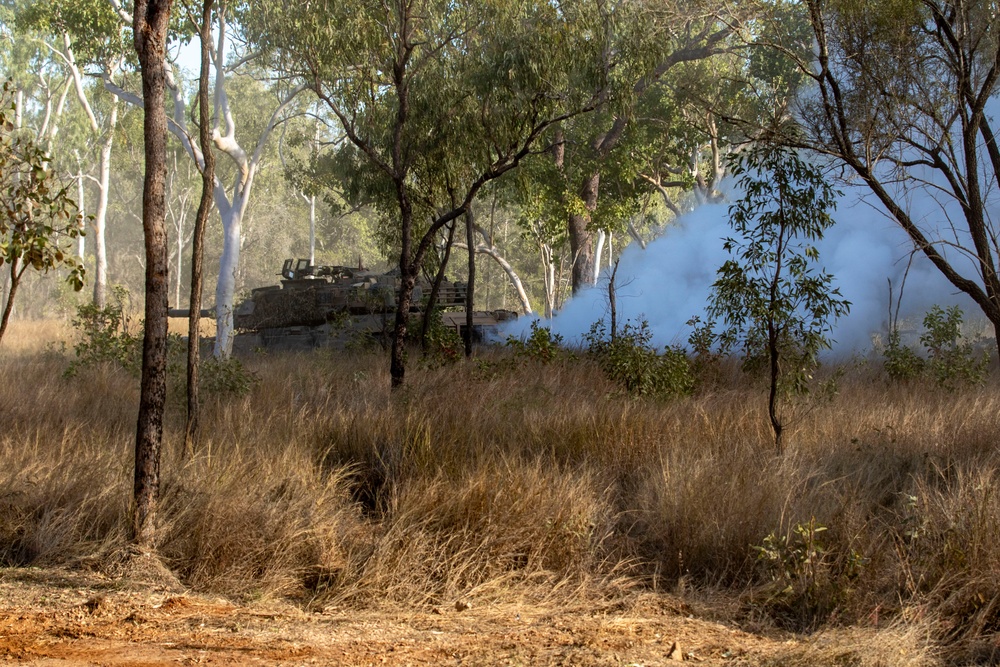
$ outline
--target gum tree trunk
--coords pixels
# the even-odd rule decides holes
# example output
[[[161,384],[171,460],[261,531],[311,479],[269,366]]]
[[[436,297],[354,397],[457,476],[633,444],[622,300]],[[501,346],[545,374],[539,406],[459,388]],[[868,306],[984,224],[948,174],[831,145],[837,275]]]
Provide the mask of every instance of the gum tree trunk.
[[[199,110],[199,141],[203,155],[202,192],[196,217],[192,243],[191,277],[189,307],[187,373],[187,417],[185,433],[185,455],[192,456],[197,446],[200,428],[199,374],[200,366],[200,329],[203,276],[204,234],[213,200],[215,172],[215,156],[213,151],[209,104],[209,79],[212,0],[204,0],[201,31],[201,67],[198,98]]]
[[[166,354],[168,295],[168,256],[165,217],[166,134],[167,126],[164,104],[166,79],[164,60],[171,0],[135,0],[133,19],[134,42],[141,67],[144,115],[145,174],[143,192],[143,226],[146,254],[145,291],[145,317],[140,402],[136,428],[132,538],[137,547],[145,553],[155,551],[155,521],[160,482],[159,472],[163,430],[163,419],[166,394]]]

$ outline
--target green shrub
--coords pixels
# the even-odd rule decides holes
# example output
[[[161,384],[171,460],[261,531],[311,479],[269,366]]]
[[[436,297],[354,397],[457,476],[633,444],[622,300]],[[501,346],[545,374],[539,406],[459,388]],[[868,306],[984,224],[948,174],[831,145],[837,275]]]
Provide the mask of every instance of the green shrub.
[[[431,366],[440,366],[455,363],[464,356],[464,342],[458,331],[451,327],[445,326],[442,319],[441,310],[434,309],[425,315],[430,319],[424,344],[423,361]],[[419,331],[420,327],[413,327],[414,332]]]
[[[765,607],[780,624],[798,630],[812,628],[827,618],[850,594],[852,581],[856,579],[866,564],[866,559],[851,549],[843,563],[838,563],[822,537],[828,528],[812,517],[808,522],[795,524],[791,536],[772,533],[765,537],[762,544],[753,548],[757,553],[757,561],[770,581]]]
[[[646,320],[642,320],[637,323],[626,322],[621,331],[613,337],[609,335],[603,322],[595,323],[585,338],[588,344],[588,351],[598,360],[608,378],[622,386],[627,392],[639,395],[672,397],[690,395],[695,388],[695,376],[691,362],[685,350],[679,346],[666,347],[661,355],[651,344],[652,333]]]
[[[883,367],[892,381],[909,381],[922,377],[929,377],[939,387],[952,391],[962,384],[981,384],[985,379],[989,356],[987,352],[977,353],[971,341],[965,340],[960,332],[964,314],[957,305],[946,309],[935,305],[925,314],[920,342],[924,348],[926,357],[922,357],[918,352],[901,342],[899,332],[895,330],[891,331],[883,355]]]
[[[260,381],[259,376],[245,367],[239,359],[234,357],[223,360],[211,358],[203,363],[200,370],[199,381],[202,391],[215,394],[230,394],[238,396],[246,396]]]
[[[112,301],[102,309],[90,302],[78,307],[76,316],[71,322],[80,339],[74,346],[75,358],[64,373],[66,377],[75,376],[81,368],[101,363],[112,363],[135,375],[141,367],[142,347],[142,329],[133,323],[127,312],[128,292],[124,287],[116,286],[112,289]]]
[[[971,342],[962,339],[961,326],[964,317],[959,306],[952,306],[946,310],[934,305],[926,314],[923,321],[924,333],[920,339],[928,354],[928,372],[938,386],[953,391],[960,383],[978,384],[984,381],[989,354],[976,355]]]
[[[925,360],[909,346],[902,344],[898,330],[894,330],[889,334],[886,346],[883,352],[883,367],[891,380],[899,382],[905,382],[913,380],[921,376],[925,370]]]
[[[565,354],[562,347],[563,339],[561,335],[552,333],[550,328],[538,325],[540,321],[536,320],[531,323],[531,333],[525,340],[509,336],[506,345],[514,351],[515,356],[529,358],[547,364]]]

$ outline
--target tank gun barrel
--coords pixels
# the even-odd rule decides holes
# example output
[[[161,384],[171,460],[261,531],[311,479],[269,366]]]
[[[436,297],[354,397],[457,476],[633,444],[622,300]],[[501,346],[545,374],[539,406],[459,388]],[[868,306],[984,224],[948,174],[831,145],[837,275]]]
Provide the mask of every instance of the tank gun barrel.
[[[190,309],[170,308],[172,309],[168,309],[168,317],[175,318],[188,318],[190,315]],[[200,312],[200,317],[205,318],[215,318],[215,309],[202,309]]]

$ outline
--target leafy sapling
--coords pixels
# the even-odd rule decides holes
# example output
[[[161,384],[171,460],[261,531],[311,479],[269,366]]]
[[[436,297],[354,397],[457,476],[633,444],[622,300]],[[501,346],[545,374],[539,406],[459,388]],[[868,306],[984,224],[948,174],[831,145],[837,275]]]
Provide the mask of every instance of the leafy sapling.
[[[832,275],[816,268],[820,256],[814,244],[833,223],[831,215],[838,192],[827,183],[820,170],[788,147],[765,145],[731,156],[728,169],[738,179],[744,195],[728,209],[734,235],[725,240],[725,249],[733,256],[720,267],[707,310],[709,317],[723,323],[717,339],[723,352],[741,348],[746,372],[765,370],[769,381],[768,412],[778,454],[783,453],[783,397],[806,392],[820,352],[829,348],[832,322],[848,312],[850,305],[832,285]]]

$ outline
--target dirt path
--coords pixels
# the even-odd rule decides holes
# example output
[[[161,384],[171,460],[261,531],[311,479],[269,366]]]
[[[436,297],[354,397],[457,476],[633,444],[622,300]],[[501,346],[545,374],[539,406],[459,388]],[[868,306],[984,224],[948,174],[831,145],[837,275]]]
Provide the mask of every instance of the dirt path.
[[[240,606],[223,600],[162,591],[121,589],[114,582],[90,575],[55,570],[0,570],[0,663],[15,665],[173,666],[180,665],[526,665],[670,665],[682,661],[708,665],[751,665],[784,664],[780,656],[798,643],[785,638],[766,638],[693,617],[684,605],[667,596],[650,596],[628,610],[598,612],[509,605],[385,612],[334,610],[311,614],[281,603]]]

